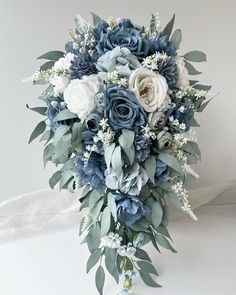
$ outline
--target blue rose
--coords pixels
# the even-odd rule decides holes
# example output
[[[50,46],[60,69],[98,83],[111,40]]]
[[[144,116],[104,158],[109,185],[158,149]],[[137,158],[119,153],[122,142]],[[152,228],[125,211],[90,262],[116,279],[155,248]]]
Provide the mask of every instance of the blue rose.
[[[150,41],[146,38],[141,36],[140,30],[134,27],[131,22],[127,20],[122,20],[119,24],[117,28],[113,30],[100,30],[100,39],[98,40],[97,49],[100,54],[104,54],[104,53],[113,49],[118,46],[127,48],[135,55],[140,58],[146,57],[149,51],[150,47]]]
[[[131,225],[146,215],[150,213],[150,210],[138,197],[134,196],[127,195],[123,195],[116,193],[118,194],[114,194],[114,197],[116,201],[117,209],[117,214],[119,219],[128,225]]]
[[[154,175],[156,185],[158,185],[162,182],[164,182],[170,179],[169,173],[170,175],[169,167],[157,157],[156,162],[156,168],[155,177]]]
[[[133,129],[134,127],[141,126],[145,125],[147,118],[146,114],[140,105],[139,105],[135,96],[132,92],[127,91],[125,88],[115,86],[111,86],[107,88],[106,93],[104,99],[104,117],[108,119],[109,123],[113,130],[124,129]]]

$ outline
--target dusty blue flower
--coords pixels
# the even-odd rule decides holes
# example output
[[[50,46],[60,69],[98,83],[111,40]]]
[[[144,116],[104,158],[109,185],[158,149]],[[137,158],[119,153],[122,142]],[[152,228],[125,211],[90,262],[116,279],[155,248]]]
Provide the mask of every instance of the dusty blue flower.
[[[174,44],[172,42],[168,40],[168,37],[162,32],[160,32],[156,34],[156,35],[151,41],[151,43],[150,54],[154,54],[156,52],[164,52],[169,56],[175,56],[176,54],[176,48]]]
[[[108,119],[109,123],[113,130],[124,129],[132,129],[137,126],[144,126],[147,120],[147,116],[141,106],[139,105],[135,96],[133,93],[121,87],[112,86],[107,88],[104,99],[104,117]]]
[[[98,22],[94,28],[94,32],[97,39],[99,40],[101,35],[101,34],[106,33],[109,26],[107,22],[103,20],[102,20]]]
[[[150,46],[150,41],[146,38],[142,37],[139,29],[135,28],[129,21],[121,21],[118,27],[114,30],[106,30],[101,33],[100,38],[98,42],[97,49],[100,54],[104,54],[104,53],[113,49],[118,46],[127,48],[134,54],[139,58],[142,58],[147,56]]]
[[[188,131],[190,129],[192,121],[194,116],[194,112],[192,108],[185,108],[184,111],[179,111],[180,105],[177,104],[176,106],[167,111],[166,116],[168,117],[172,116],[174,120],[178,120],[180,124],[185,124],[186,127],[184,131]],[[180,131],[179,130],[179,128],[172,125],[170,125],[170,127],[171,131],[176,132]]]
[[[134,144],[135,150],[135,158],[139,163],[145,161],[148,157],[150,153],[151,140],[142,134],[135,136]]]
[[[47,102],[47,106],[46,115],[48,117],[50,125],[51,130],[54,132],[55,132],[58,126],[62,125],[66,125],[68,121],[60,121],[54,122],[54,119],[59,112],[65,109],[65,108],[64,104],[60,101],[54,100],[56,101],[52,101],[48,100]]]
[[[169,178],[169,167],[164,163],[157,157],[156,160],[156,170],[155,174],[154,178],[155,176],[155,181],[156,185],[158,185],[162,182],[164,182],[168,180],[169,180],[170,176]]]
[[[75,160],[75,166],[74,170],[79,176],[80,181],[84,184],[88,184],[92,186],[91,187],[102,190],[105,188],[104,172],[106,168],[105,159],[104,161],[104,156],[94,152],[92,152],[89,158],[90,159],[85,158],[83,154],[79,155]]]
[[[118,46],[112,50],[107,52],[98,59],[97,63],[97,67],[100,73],[101,72],[110,72],[115,71],[121,75],[121,76],[125,76],[128,77],[131,75],[131,71],[141,67],[141,65],[138,60],[136,56],[131,53],[129,49],[122,47]]]
[[[96,137],[97,132],[88,130],[86,130],[81,133],[83,148],[86,148],[86,146],[93,146],[95,144],[94,139],[95,135]],[[103,146],[103,145],[101,141],[97,141],[99,142],[96,142],[97,151],[99,154],[103,154],[104,153]]]
[[[118,194],[113,194],[115,198],[117,207],[117,212],[119,219],[128,225],[132,225],[133,224],[137,221],[139,220],[146,215],[150,213],[150,210],[138,197],[134,196],[127,195],[123,195],[116,193]]]
[[[100,120],[102,119],[101,115],[96,113],[93,113],[89,115],[88,116],[85,121],[86,125],[89,130],[93,132],[98,131],[99,127]]]
[[[165,77],[166,80],[168,85],[170,88],[174,88],[176,85],[178,78],[178,71],[176,63],[174,59],[175,58],[170,57],[165,61],[166,60],[161,60],[157,62],[158,71],[161,75]]]
[[[158,133],[157,138],[158,146],[161,150],[170,148],[171,146],[172,140],[173,142],[173,136],[168,132],[163,130]]]
[[[87,76],[98,73],[97,72],[96,64],[97,59],[96,55],[91,56],[91,55],[87,53],[81,54],[82,53],[77,53],[74,57],[74,58],[71,62],[70,72],[71,79],[82,79],[84,75],[85,76]]]

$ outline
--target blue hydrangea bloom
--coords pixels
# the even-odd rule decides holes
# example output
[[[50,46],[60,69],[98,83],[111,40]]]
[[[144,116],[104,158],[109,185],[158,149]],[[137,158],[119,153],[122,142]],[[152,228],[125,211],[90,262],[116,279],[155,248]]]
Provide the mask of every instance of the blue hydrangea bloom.
[[[145,161],[148,157],[150,153],[151,140],[142,134],[138,135],[135,136],[134,144],[135,150],[135,158],[139,163]]]
[[[71,41],[67,42],[65,45],[65,49],[66,53],[72,53],[76,55],[80,52],[79,51],[73,48],[73,42]]]
[[[170,178],[169,173],[170,175],[169,167],[164,163],[157,157],[156,160],[156,168],[155,177],[154,175],[156,185],[158,185],[162,182],[168,181],[167,180]]]
[[[89,160],[86,159],[83,155],[83,154],[79,155],[75,160],[75,166],[74,170],[79,176],[80,181],[84,184],[89,184],[93,188],[100,189],[98,190],[103,190],[105,187],[104,170],[105,172],[106,166],[105,161],[103,156],[95,152],[93,152],[90,156]]]
[[[134,94],[124,88],[116,86],[111,86],[107,88],[104,98],[104,117],[108,119],[110,125],[113,130],[124,129],[132,129],[138,126],[144,126],[147,120],[147,115],[139,104]]]
[[[75,56],[71,63],[70,72],[71,70],[71,79],[81,79],[84,77],[82,76],[95,74],[98,72],[96,68],[96,64],[97,58],[95,55],[91,56],[90,54],[86,53],[83,54],[79,53],[75,55]]]
[[[150,214],[150,210],[141,200],[141,199],[135,196],[126,195],[122,195],[117,193],[118,194],[114,194],[115,200],[116,200],[117,210],[117,214],[119,219],[128,225],[131,225],[146,215]]]
[[[175,58],[169,57],[166,61],[162,60],[158,61],[157,65],[158,67],[158,71],[161,75],[165,77],[166,80],[168,85],[170,88],[174,88],[176,85],[178,78],[178,71],[177,66],[174,59]]]
[[[66,125],[66,121],[62,121],[54,122],[53,120],[59,112],[65,109],[65,106],[60,103],[60,101],[58,102],[56,101],[55,100],[53,104],[49,99],[47,102],[47,106],[46,115],[48,118],[50,123],[50,127],[53,132],[55,132],[58,126],[62,125]]]
[[[135,55],[139,58],[146,57],[149,51],[150,47],[150,41],[146,38],[142,37],[139,29],[135,28],[133,24],[128,20],[124,19],[124,20],[120,22],[117,28],[113,30],[108,30],[104,29],[100,30],[100,38],[96,47],[100,55],[104,53],[113,49],[118,46],[127,48]]]
[[[177,104],[175,107],[167,111],[166,116],[168,117],[173,116],[173,118],[178,120],[180,124],[183,123],[184,123],[186,127],[185,131],[187,131],[190,129],[191,125],[194,115],[194,111],[192,108],[188,108],[186,109],[182,112],[179,111],[179,107]],[[180,129],[173,127],[175,126],[170,126],[170,129],[174,132],[178,131]]]
[[[164,52],[169,56],[175,56],[176,54],[176,48],[174,44],[170,41],[169,42],[168,38],[163,32],[159,32],[152,40],[151,43],[150,54],[154,54],[156,52]]]

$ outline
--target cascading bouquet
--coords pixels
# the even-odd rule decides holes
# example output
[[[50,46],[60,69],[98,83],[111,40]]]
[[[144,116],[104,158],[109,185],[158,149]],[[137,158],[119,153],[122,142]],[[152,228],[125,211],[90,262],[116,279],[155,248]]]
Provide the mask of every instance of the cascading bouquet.
[[[80,233],[85,236],[82,243],[86,243],[91,254],[87,263],[87,273],[98,263],[95,282],[99,293],[103,294],[105,275],[104,266],[118,284],[120,277],[124,277],[124,286],[120,294],[128,294],[137,275],[150,287],[159,287],[152,276],[158,275],[148,255],[141,247],[151,242],[158,251],[160,246],[175,252],[167,229],[168,219],[168,203],[170,202],[196,220],[188,200],[187,188],[198,176],[190,166],[200,160],[200,151],[196,142],[196,136],[191,127],[199,126],[194,117],[195,112],[202,112],[210,100],[207,96],[210,86],[198,84],[196,80],[189,80],[189,75],[200,74],[190,62],[205,62],[207,57],[200,51],[192,51],[181,56],[177,54],[182,37],[181,30],[172,32],[175,16],[162,31],[158,15],[152,15],[149,27],[141,27],[124,18],[116,20],[111,17],[106,21],[93,14],[93,27],[78,15],[76,19],[76,30],[71,33],[72,40],[65,45],[65,52],[51,51],[38,58],[47,60],[32,77],[33,84],[50,84],[40,97],[47,106],[31,108],[45,117],[36,127],[31,135],[29,142],[41,135],[40,141],[46,141],[43,156],[45,166],[49,160],[59,168],[48,181],[52,189],[58,182],[60,189],[67,189],[79,195],[80,209],[86,212],[81,222]]]

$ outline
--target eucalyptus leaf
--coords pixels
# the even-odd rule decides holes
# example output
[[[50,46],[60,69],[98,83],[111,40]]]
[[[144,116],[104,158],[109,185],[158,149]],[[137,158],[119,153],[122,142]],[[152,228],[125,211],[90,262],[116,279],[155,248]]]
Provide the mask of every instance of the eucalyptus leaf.
[[[177,159],[172,155],[168,153],[160,153],[158,157],[159,157],[159,159],[174,170],[180,173],[181,175],[183,172],[181,165]]]
[[[44,132],[46,128],[46,124],[45,121],[40,121],[42,122],[39,122],[31,134],[30,138],[29,139],[28,143],[30,143]]]
[[[68,170],[64,172],[63,173],[60,180],[59,187],[60,189],[64,188],[65,185],[73,178],[74,178],[74,176],[71,170]]]
[[[130,162],[130,165],[132,165],[134,161],[135,157],[135,149],[133,144],[130,148],[126,147],[124,147],[122,148],[124,152],[128,158]]]
[[[201,74],[201,72],[195,69],[193,65],[185,60],[185,65],[188,71],[189,75],[196,75]]]
[[[40,71],[46,71],[50,69],[54,66],[55,62],[56,61],[49,61],[40,66]]]
[[[187,143],[183,145],[183,150],[188,152],[189,153],[196,155],[198,155],[200,159],[201,157],[201,152],[197,143],[189,141]]]
[[[97,270],[95,280],[97,289],[100,295],[104,294],[103,293],[103,291],[105,280],[105,274],[104,270],[102,266],[99,266]]]
[[[134,131],[125,129],[122,129],[122,133],[119,138],[119,143],[122,148],[124,147],[125,148],[130,148],[132,145],[134,141]]]
[[[158,203],[157,201],[153,203],[151,211],[151,217],[153,226],[156,228],[161,224],[163,215],[163,211],[161,206],[159,202]]]
[[[150,27],[151,34],[152,32],[153,34],[156,30],[156,18],[154,14],[151,14]]]
[[[194,85],[194,88],[199,90],[208,91],[212,88],[212,86],[199,84]]]
[[[119,274],[116,262],[117,258],[117,256],[116,249],[106,248],[105,253],[105,264],[108,271],[115,280],[118,284],[119,282]]]
[[[175,20],[175,13],[169,22],[166,26],[163,31],[164,33],[168,38],[169,39],[171,35]]]
[[[54,134],[53,141],[54,146],[58,145],[58,144],[62,139],[65,134],[69,132],[70,128],[71,127],[66,125],[63,125],[59,126],[56,130]]]
[[[191,125],[191,126],[196,127],[200,127],[200,126],[196,119],[194,118],[192,118]]]
[[[49,184],[52,189],[54,189],[55,186],[59,181],[61,177],[62,173],[59,169],[59,171],[57,171],[51,176],[49,180]]]
[[[115,148],[115,143],[110,144],[112,145],[106,146],[104,148],[104,154],[105,160],[107,167],[108,171],[110,170],[110,166],[113,152]]]
[[[201,104],[199,108],[198,107],[197,112],[202,112],[211,101],[213,98]]]
[[[101,239],[100,238],[101,231],[99,223],[98,223],[94,226],[92,226],[90,231],[88,235],[87,236],[87,241],[88,247],[91,253],[92,252],[93,252],[99,247]]]
[[[75,119],[79,117],[75,114],[71,112],[67,109],[65,109],[63,110],[57,114],[53,120],[53,122],[64,121],[64,120]]]
[[[89,13],[92,15],[93,21],[93,25],[96,26],[101,20],[101,18],[99,16],[92,12]]]
[[[182,33],[180,29],[177,29],[173,34],[171,37],[170,41],[175,45],[176,49],[179,49],[180,44],[182,40]]]
[[[65,56],[65,53],[60,51],[52,51],[48,52],[38,57],[37,59],[45,59],[49,60],[56,61]]]
[[[93,223],[95,224],[97,221],[99,215],[101,211],[102,207],[104,203],[104,199],[102,197],[96,204],[90,211],[90,212],[92,219]]]
[[[108,232],[110,228],[111,222],[111,213],[109,207],[106,207],[103,212],[102,214],[101,221],[101,237],[105,236]]]
[[[153,280],[153,279],[150,274],[146,273],[147,272],[140,271],[140,276],[144,283],[150,287],[157,288],[162,286],[158,284]]]
[[[190,86],[192,86],[198,83],[200,81],[196,80],[189,80],[190,84]]]
[[[100,199],[102,196],[101,192],[98,190],[97,189],[93,189],[90,193],[89,198],[89,208],[92,209]]]
[[[26,104],[26,107],[29,109],[42,115],[46,115],[47,107],[38,107],[30,108],[28,104]]]
[[[155,184],[155,181],[154,177],[156,172],[156,160],[154,156],[150,156],[146,159],[145,164],[145,168],[148,175],[151,181]]]
[[[200,51],[191,51],[187,53],[184,56],[185,59],[189,61],[196,62],[205,62],[206,60],[206,54]]]
[[[82,139],[81,135],[83,127],[83,124],[79,122],[75,122],[72,127],[72,145],[74,149],[78,147],[79,146],[80,146]]]
[[[87,266],[86,270],[87,274],[98,262],[101,257],[101,249],[96,249],[91,255],[88,260],[87,262]]]
[[[113,170],[117,172],[117,173],[119,176],[122,170],[122,165],[121,150],[120,146],[119,146],[115,148],[113,154],[112,153],[112,157],[111,161]]]
[[[44,167],[46,167],[47,162],[51,160],[52,160],[52,158],[54,151],[54,147],[52,143],[48,144],[44,149],[43,153],[43,157]]]
[[[134,256],[137,258],[151,262],[151,260],[148,254],[143,249],[139,248],[138,248],[137,247],[136,252]]]
[[[171,202],[177,209],[182,211],[183,203],[183,201],[173,192],[169,192],[168,191],[167,196]]]
[[[170,243],[165,236],[161,235],[162,234],[157,234],[155,237],[158,244],[163,247],[169,250],[174,253],[177,253],[177,251],[172,247]]]
[[[116,223],[117,219],[117,212],[116,203],[113,195],[111,194],[113,193],[109,193],[108,196],[108,206],[110,210],[111,214],[112,214],[115,221]]]
[[[53,163],[57,164],[61,164],[66,162],[68,160],[70,148],[71,146],[71,134],[69,133],[67,134],[66,134],[60,139],[55,147],[55,152],[53,155],[52,159]]]
[[[144,272],[156,275],[157,277],[158,275],[158,274],[156,270],[153,265],[149,262],[145,261],[137,261],[137,264],[142,272]]]
[[[166,227],[167,226],[164,226],[163,224],[161,225],[157,228],[157,233],[159,233],[163,235],[171,240],[172,240],[172,239]]]
[[[42,141],[46,141],[46,145],[48,143],[53,136],[55,134],[50,130],[46,130],[42,135],[40,139],[40,143]]]

